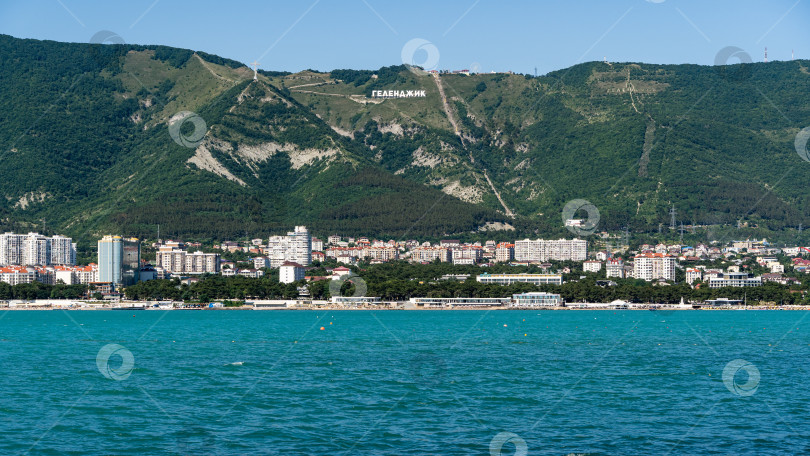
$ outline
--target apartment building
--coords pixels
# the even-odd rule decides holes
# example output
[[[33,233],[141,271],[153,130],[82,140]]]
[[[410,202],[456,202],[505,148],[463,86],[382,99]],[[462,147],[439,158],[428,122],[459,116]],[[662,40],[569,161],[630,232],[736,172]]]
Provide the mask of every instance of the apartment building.
[[[675,281],[675,270],[677,261],[675,257],[662,253],[643,253],[636,256],[634,260],[634,278],[648,281],[659,280],[666,280]]]
[[[575,239],[543,240],[539,239],[535,240],[526,239],[515,241],[514,247],[514,255],[516,261],[545,261],[549,260],[564,261],[568,260],[579,261],[584,261],[587,257],[587,241],[579,239]]]
[[[608,258],[605,263],[606,273],[606,277],[609,278],[615,277],[618,278],[625,278],[625,270],[623,262],[621,258]]]
[[[71,238],[59,235],[48,237],[37,233],[19,234],[8,232],[0,235],[0,265],[20,265],[24,266],[41,265],[73,265],[76,261],[76,245]]]

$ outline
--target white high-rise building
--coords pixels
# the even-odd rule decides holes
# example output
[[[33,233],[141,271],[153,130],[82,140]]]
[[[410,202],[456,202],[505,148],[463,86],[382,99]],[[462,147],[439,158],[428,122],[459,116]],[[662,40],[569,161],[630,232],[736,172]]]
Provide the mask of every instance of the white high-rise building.
[[[310,234],[305,226],[296,226],[293,232],[288,232],[286,236],[272,236],[269,238],[266,253],[270,261],[270,267],[275,268],[279,267],[285,262],[293,262],[305,266],[310,266],[312,259],[312,242]]]
[[[23,247],[23,260],[25,265],[48,265],[50,261],[50,243],[48,237],[35,233],[29,233],[24,242]]]
[[[296,226],[293,232],[289,232],[287,235],[291,240],[291,249],[292,249],[290,261],[295,262],[306,267],[312,263],[311,257],[312,249],[311,236],[305,226]]]
[[[74,265],[76,261],[76,245],[71,238],[58,235],[51,237],[44,236],[37,233],[17,234],[8,232],[0,235],[0,265],[21,265],[25,266],[34,265]]]
[[[27,236],[25,235],[8,232],[0,235],[0,265],[22,265],[24,262],[23,245]]]
[[[72,239],[61,235],[56,235],[51,237],[50,258],[50,264],[59,265],[74,265],[76,262],[76,244],[72,242]]]

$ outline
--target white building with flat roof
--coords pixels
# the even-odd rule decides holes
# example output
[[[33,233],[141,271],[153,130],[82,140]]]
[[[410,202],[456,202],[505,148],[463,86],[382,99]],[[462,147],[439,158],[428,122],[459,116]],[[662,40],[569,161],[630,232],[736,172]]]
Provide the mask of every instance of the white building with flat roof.
[[[410,298],[409,302],[415,307],[420,308],[458,308],[456,307],[471,308],[502,307],[508,306],[511,298],[433,298],[420,297],[416,298]]]
[[[579,239],[575,239],[543,240],[539,239],[535,240],[526,239],[515,241],[514,252],[514,257],[516,261],[545,261],[549,260],[564,261],[568,260],[577,261],[584,261],[587,257],[587,241]]]
[[[648,281],[659,280],[666,280],[675,281],[676,258],[662,253],[643,253],[636,256],[634,262],[634,278]]]
[[[583,271],[586,272],[598,273],[601,269],[602,265],[601,261],[591,260],[587,261],[583,261]]]
[[[0,265],[19,265],[28,266],[38,265],[42,266],[51,265],[74,265],[76,261],[76,245],[71,238],[58,235],[48,237],[37,233],[19,234],[8,232],[0,235]]]
[[[514,294],[512,297],[512,301],[509,305],[509,307],[520,308],[555,307],[561,306],[562,302],[561,296],[558,294],[539,292],[530,292],[528,293]]]
[[[214,274],[220,272],[220,255],[216,253],[204,253],[201,251],[197,251],[190,253],[182,249],[166,245],[168,246],[161,246],[156,254],[156,266],[172,274],[199,274],[210,273]]]
[[[279,268],[279,282],[288,284],[299,281],[305,279],[305,268],[300,264],[293,262],[288,261],[282,264]]]
[[[726,272],[717,277],[708,278],[709,288],[738,287],[757,287],[762,285],[762,277],[759,276],[755,277],[750,277],[749,273],[741,272]]]
[[[548,284],[557,285],[562,285],[562,275],[556,274],[493,274],[485,273],[477,276],[476,280],[481,283],[489,284],[508,285],[515,283],[528,283],[538,285],[544,285]]]

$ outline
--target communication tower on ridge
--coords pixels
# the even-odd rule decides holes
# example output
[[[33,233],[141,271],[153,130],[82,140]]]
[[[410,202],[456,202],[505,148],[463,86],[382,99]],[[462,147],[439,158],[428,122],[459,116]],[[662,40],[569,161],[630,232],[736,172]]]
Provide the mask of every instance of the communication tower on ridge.
[[[766,63],[768,62],[767,47],[765,47],[764,54],[764,62]]]
[[[257,80],[257,70],[259,63],[256,61],[255,60],[252,64],[252,65],[254,69],[254,80]]]

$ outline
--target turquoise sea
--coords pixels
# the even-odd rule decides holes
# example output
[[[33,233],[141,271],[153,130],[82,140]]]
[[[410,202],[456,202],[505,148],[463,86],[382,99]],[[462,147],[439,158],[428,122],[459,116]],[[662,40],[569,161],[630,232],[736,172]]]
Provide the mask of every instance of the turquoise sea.
[[[0,454],[85,455],[377,454],[480,455],[499,454],[558,455],[800,454],[810,452],[810,319],[807,312],[765,311],[327,311],[7,311],[0,316]]]

